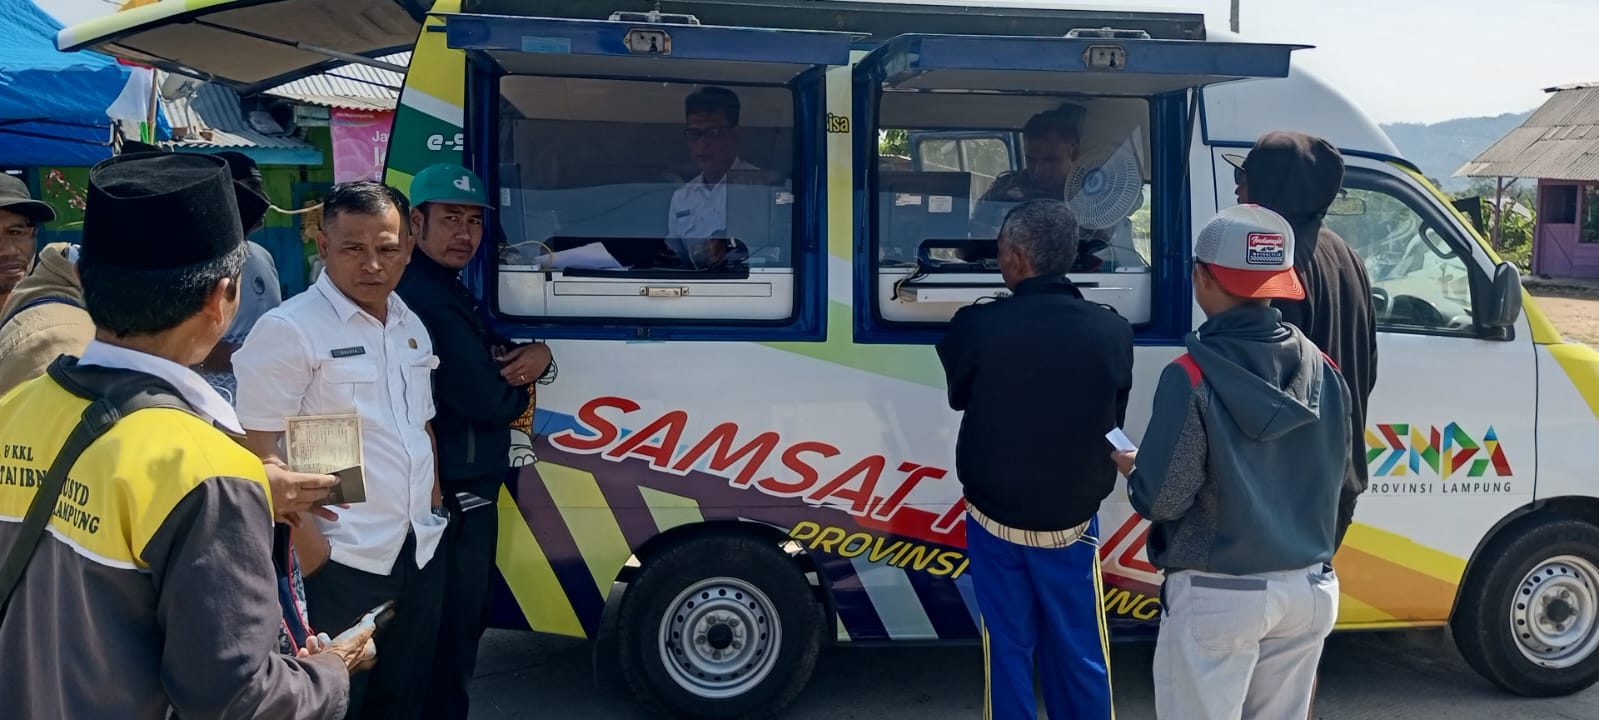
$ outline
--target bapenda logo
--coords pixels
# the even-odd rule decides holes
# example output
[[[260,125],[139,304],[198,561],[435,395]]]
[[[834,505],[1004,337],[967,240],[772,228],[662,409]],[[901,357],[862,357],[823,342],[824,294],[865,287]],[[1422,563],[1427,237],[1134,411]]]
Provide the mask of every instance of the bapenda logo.
[[[1479,441],[1457,423],[1451,423],[1443,428],[1404,424],[1379,424],[1366,431],[1367,461],[1373,477],[1422,476],[1426,470],[1441,479],[1448,479],[1464,470],[1467,477],[1477,478],[1492,474],[1497,477],[1510,477],[1513,473],[1494,428],[1490,426]]]

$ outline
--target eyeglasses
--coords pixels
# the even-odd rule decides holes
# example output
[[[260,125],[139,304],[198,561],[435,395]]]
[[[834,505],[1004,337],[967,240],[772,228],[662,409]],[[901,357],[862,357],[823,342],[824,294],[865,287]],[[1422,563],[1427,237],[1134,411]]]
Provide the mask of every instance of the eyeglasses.
[[[731,134],[732,128],[728,126],[718,126],[720,127],[696,128],[685,128],[683,132],[685,139],[692,141],[703,139],[723,139]]]
[[[1242,168],[1234,166],[1233,171],[1233,177],[1235,184],[1241,186],[1245,184],[1246,173]]]

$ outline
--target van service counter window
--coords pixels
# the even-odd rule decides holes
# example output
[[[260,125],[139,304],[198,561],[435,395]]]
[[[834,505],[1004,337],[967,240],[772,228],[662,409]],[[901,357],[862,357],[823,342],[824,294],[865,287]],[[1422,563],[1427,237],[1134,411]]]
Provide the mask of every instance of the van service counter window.
[[[503,240],[499,248],[497,311],[503,316],[548,319],[613,319],[665,322],[783,322],[794,314],[796,286],[795,100],[790,88],[649,81],[508,75],[499,80],[498,182]]]
[[[1002,292],[995,241],[1007,212],[1028,199],[1056,199],[1068,202],[1080,223],[1079,251],[1070,276],[1089,299],[1109,305],[1136,324],[1149,320],[1152,293],[1150,103],[1141,98],[889,92],[881,98],[872,237],[879,318],[891,324],[937,324],[946,322],[959,307]]]

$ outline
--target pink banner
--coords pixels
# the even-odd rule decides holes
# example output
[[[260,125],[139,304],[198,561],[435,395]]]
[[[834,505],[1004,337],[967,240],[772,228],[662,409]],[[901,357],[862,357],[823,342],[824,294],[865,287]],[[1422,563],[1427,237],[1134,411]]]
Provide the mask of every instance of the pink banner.
[[[331,112],[331,136],[333,151],[333,167],[335,183],[359,180],[382,180],[387,148],[394,111],[365,111],[334,108]]]

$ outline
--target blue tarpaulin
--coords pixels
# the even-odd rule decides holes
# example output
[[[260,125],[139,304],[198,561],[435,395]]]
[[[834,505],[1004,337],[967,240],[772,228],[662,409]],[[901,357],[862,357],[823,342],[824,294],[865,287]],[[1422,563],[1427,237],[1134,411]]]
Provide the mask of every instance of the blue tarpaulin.
[[[0,167],[88,166],[111,156],[110,139],[112,121],[105,112],[127,84],[131,69],[104,55],[85,51],[66,53],[56,50],[55,40],[62,25],[30,0],[0,0],[0,85]],[[157,137],[166,137],[167,129],[164,119],[158,117]]]

